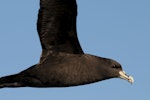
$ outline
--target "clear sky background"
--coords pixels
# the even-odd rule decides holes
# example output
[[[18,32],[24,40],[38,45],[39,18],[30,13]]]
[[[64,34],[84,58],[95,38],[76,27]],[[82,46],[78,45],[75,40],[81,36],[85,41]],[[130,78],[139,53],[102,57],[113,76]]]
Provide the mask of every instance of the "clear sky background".
[[[84,0],[77,0],[78,4],[78,15],[77,28],[79,40],[82,47],[85,53],[93,54],[99,56],[111,58],[116,60],[122,64],[123,68],[126,72],[134,77],[135,82],[132,86],[126,81],[119,79],[112,79],[95,83],[93,84],[81,86],[65,88],[17,88],[13,89],[9,88],[0,89],[0,99],[3,100],[150,100],[150,80],[149,76],[150,66],[150,0]],[[39,6],[39,0],[1,0],[0,3],[0,77],[12,74],[17,73],[27,68],[36,63],[38,63],[41,52],[41,48],[39,40],[37,33],[36,28],[37,15]]]

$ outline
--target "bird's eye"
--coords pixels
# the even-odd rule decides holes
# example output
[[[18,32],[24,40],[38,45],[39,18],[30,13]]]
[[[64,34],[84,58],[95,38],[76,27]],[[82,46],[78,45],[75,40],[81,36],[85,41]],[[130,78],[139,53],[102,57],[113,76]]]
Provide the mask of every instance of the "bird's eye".
[[[112,68],[117,68],[115,69],[119,68],[115,65],[113,65]]]

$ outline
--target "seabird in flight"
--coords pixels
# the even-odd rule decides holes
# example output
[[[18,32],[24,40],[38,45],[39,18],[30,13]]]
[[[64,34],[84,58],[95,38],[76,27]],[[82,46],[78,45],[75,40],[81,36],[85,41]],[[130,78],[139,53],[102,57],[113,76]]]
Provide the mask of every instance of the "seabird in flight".
[[[76,26],[77,7],[76,0],[40,0],[40,7],[38,16],[37,27],[38,32],[40,40],[42,47],[42,52],[40,60],[38,64],[34,65],[27,69],[17,74],[12,75],[3,77],[0,78],[0,88],[9,87],[62,87],[75,86],[87,84],[96,82],[112,78],[121,78],[126,80],[131,83],[133,83],[133,79],[132,77],[127,75],[123,70],[121,66],[117,61],[107,58],[100,57],[84,53],[80,45],[77,37]]]

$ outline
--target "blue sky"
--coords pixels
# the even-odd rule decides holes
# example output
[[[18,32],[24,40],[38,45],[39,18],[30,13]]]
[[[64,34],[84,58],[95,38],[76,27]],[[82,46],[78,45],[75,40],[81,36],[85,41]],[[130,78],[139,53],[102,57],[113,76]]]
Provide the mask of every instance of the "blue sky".
[[[123,68],[126,72],[134,77],[135,83],[132,85],[125,81],[120,79],[112,79],[95,83],[93,84],[75,87],[63,88],[22,88],[11,89],[11,88],[0,89],[0,98],[3,100],[43,100],[60,100],[58,99],[67,100],[129,100],[146,100],[150,99],[150,86],[149,88],[150,80],[149,76],[150,66],[150,27],[150,1],[148,0],[89,0],[85,2],[85,0],[77,0],[78,4],[78,17],[77,28],[79,40],[82,47],[85,53],[93,54],[99,56],[115,59],[122,64]],[[41,52],[41,48],[39,40],[36,29],[36,24],[37,16],[39,5],[39,0],[1,0],[0,3],[0,77],[3,76],[12,74],[17,73],[27,68],[36,63],[38,63]]]

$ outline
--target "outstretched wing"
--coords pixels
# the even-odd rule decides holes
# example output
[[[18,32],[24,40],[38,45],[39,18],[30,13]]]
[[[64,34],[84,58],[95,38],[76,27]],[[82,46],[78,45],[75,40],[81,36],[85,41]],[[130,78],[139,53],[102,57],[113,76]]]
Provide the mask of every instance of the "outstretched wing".
[[[82,54],[83,52],[78,40],[77,36],[76,27],[76,23],[77,9],[76,0],[40,0],[40,7],[38,17],[37,28],[41,43],[43,50],[50,50],[54,51],[70,53],[77,54]]]

